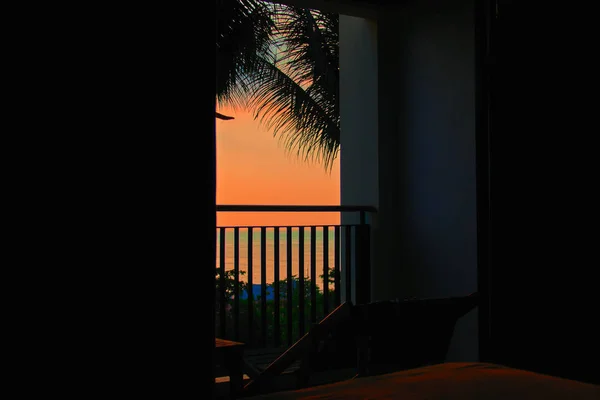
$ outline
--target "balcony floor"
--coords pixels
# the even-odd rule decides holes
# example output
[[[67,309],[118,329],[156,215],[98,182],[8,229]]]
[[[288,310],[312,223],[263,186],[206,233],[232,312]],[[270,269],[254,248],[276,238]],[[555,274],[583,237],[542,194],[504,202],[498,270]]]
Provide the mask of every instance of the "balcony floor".
[[[286,350],[286,348],[266,348],[262,349],[248,349],[244,351],[244,358],[246,362],[254,367],[258,372],[262,372]],[[353,368],[321,372],[311,374],[308,386],[314,386],[349,379],[356,374],[356,370]],[[299,360],[292,363],[277,379],[276,386],[276,390],[286,390],[296,388],[296,378],[293,373],[299,368],[300,362]],[[226,371],[221,367],[217,365],[215,382],[216,386],[216,399],[221,400],[225,400],[229,399],[229,378]],[[243,381],[244,386],[251,381],[251,377],[244,372]]]

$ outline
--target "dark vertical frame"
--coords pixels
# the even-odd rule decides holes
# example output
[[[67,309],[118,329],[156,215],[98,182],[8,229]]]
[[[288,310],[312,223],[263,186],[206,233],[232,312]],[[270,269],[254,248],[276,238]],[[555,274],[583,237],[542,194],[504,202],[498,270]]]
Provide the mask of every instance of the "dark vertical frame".
[[[310,290],[310,301],[311,305],[310,310],[310,318],[311,324],[315,324],[317,321],[317,284],[316,261],[316,227],[311,225],[310,230],[310,277],[311,281]]]
[[[254,298],[253,283],[254,285],[253,276],[254,273],[253,268],[253,252],[254,242],[253,238],[254,234],[254,230],[253,227],[247,227],[247,271],[248,299],[247,307],[248,327],[248,339],[247,343],[254,345]]]
[[[207,126],[210,130],[205,139],[210,150],[210,166],[206,173],[208,177],[206,194],[208,206],[208,220],[205,226],[206,232],[205,236],[211,237],[211,251],[205,255],[208,265],[215,266],[217,245],[215,232],[217,224],[216,215],[216,122],[214,116],[210,118],[213,124],[207,123]],[[216,315],[215,311],[216,307],[216,296],[212,295],[212,301],[209,301],[210,324],[209,324],[212,334],[207,336],[210,341],[207,345],[207,349],[211,349],[208,362],[210,366],[211,372],[209,376],[209,398],[215,398],[215,385],[216,369],[215,363]],[[217,291],[214,282],[214,272],[212,268],[205,268],[206,272],[205,278],[207,283],[207,287],[213,286],[213,292]],[[208,89],[207,92],[212,98],[212,103],[216,110],[216,86],[213,86],[212,94]],[[216,58],[216,35],[217,31],[215,22],[215,60]],[[212,75],[216,77],[216,67]]]
[[[234,227],[234,272],[235,276],[234,287],[234,325],[235,323],[234,332],[234,339],[239,342],[240,330],[240,325],[239,321],[240,315],[240,283],[239,285],[240,274],[239,269],[240,253],[239,227]]]
[[[274,231],[274,281],[273,285],[274,289],[274,329],[275,347],[280,347],[280,300],[280,252],[280,228],[275,226]]]
[[[293,309],[292,307],[293,303],[293,285],[292,283],[293,271],[292,236],[293,234],[292,227],[287,227],[286,236],[286,276],[287,280],[286,289],[286,305],[287,315],[292,315]],[[287,342],[288,346],[291,346],[293,342],[293,326],[291,318],[287,318]]]
[[[260,226],[260,264],[261,278],[260,319],[261,334],[260,339],[261,346],[266,347],[267,331],[267,283],[266,248],[267,230],[265,226]]]
[[[491,292],[491,214],[490,191],[490,127],[491,117],[490,113],[491,101],[490,83],[493,64],[493,57],[490,34],[495,11],[495,0],[478,0],[474,2],[475,34],[475,60],[476,148],[477,244],[477,283],[480,300],[478,311],[478,328],[479,357],[480,361],[491,361],[491,310],[490,306]]]
[[[304,255],[305,249],[305,231],[303,226],[299,226],[298,243],[298,260],[299,264],[298,277],[298,303],[299,333],[299,337],[302,337],[305,333],[305,286],[304,288],[305,281],[305,277],[304,273],[305,263]]]

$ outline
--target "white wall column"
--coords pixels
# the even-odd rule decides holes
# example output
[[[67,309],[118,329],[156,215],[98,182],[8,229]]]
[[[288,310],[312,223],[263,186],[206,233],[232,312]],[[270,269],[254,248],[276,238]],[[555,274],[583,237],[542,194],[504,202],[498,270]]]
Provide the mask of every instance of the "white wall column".
[[[339,50],[340,60],[340,112],[341,136],[340,157],[341,205],[359,205],[378,206],[378,85],[377,42],[377,23],[373,20],[350,16],[340,15],[340,46]],[[341,220],[343,224],[359,223],[359,215],[352,213],[344,213]],[[345,296],[345,279],[342,278],[342,296]],[[376,219],[368,217],[367,221],[376,225]],[[352,282],[356,281],[353,274]],[[351,293],[355,293],[354,286]]]

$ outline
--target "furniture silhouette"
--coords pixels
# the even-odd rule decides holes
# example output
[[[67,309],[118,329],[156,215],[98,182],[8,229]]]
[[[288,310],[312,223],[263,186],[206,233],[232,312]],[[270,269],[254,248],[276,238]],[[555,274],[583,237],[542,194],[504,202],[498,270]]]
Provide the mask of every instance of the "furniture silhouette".
[[[454,331],[455,324],[459,319],[477,306],[479,297],[476,292],[467,296],[435,299],[409,299],[398,301],[383,301],[354,305],[350,302],[343,303],[330,313],[263,370],[259,371],[246,363],[245,372],[252,378],[244,387],[242,395],[247,396],[268,393],[283,389],[277,384],[282,373],[294,363],[300,363],[294,372],[295,380],[294,388],[300,388],[312,385],[311,378],[316,373],[324,373],[352,369],[352,378],[374,375],[425,366],[444,362]]]

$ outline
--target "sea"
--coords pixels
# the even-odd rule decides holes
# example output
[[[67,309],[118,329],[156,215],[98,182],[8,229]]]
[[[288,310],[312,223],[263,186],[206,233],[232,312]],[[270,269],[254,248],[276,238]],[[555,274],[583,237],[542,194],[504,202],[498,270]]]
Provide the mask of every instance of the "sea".
[[[282,280],[288,277],[287,264],[288,257],[287,244],[290,239],[291,243],[292,276],[298,277],[301,267],[304,272],[304,276],[314,280],[310,273],[313,250],[315,259],[317,286],[323,289],[323,281],[319,276],[323,275],[325,260],[328,260],[329,269],[333,267],[335,260],[335,235],[333,227],[329,227],[326,235],[323,227],[314,227],[314,250],[311,241],[311,227],[304,227],[304,248],[300,249],[300,227],[294,227],[288,240],[287,228],[281,227],[279,231],[279,279]],[[217,260],[216,265],[218,269],[223,258],[226,271],[234,269],[235,244],[234,239],[234,228],[217,228]],[[274,282],[276,266],[275,261],[275,228],[270,227],[265,230],[265,253],[266,272],[265,279],[267,284]],[[252,275],[253,285],[259,286],[263,278],[261,271],[261,257],[262,235],[261,228],[253,228],[252,237]],[[248,228],[239,227],[239,269],[247,273],[240,276],[240,281],[248,282],[249,234]],[[224,254],[221,254],[223,248],[221,244],[222,236],[218,230],[225,229],[224,240]],[[300,266],[300,250],[304,254],[304,263]]]

